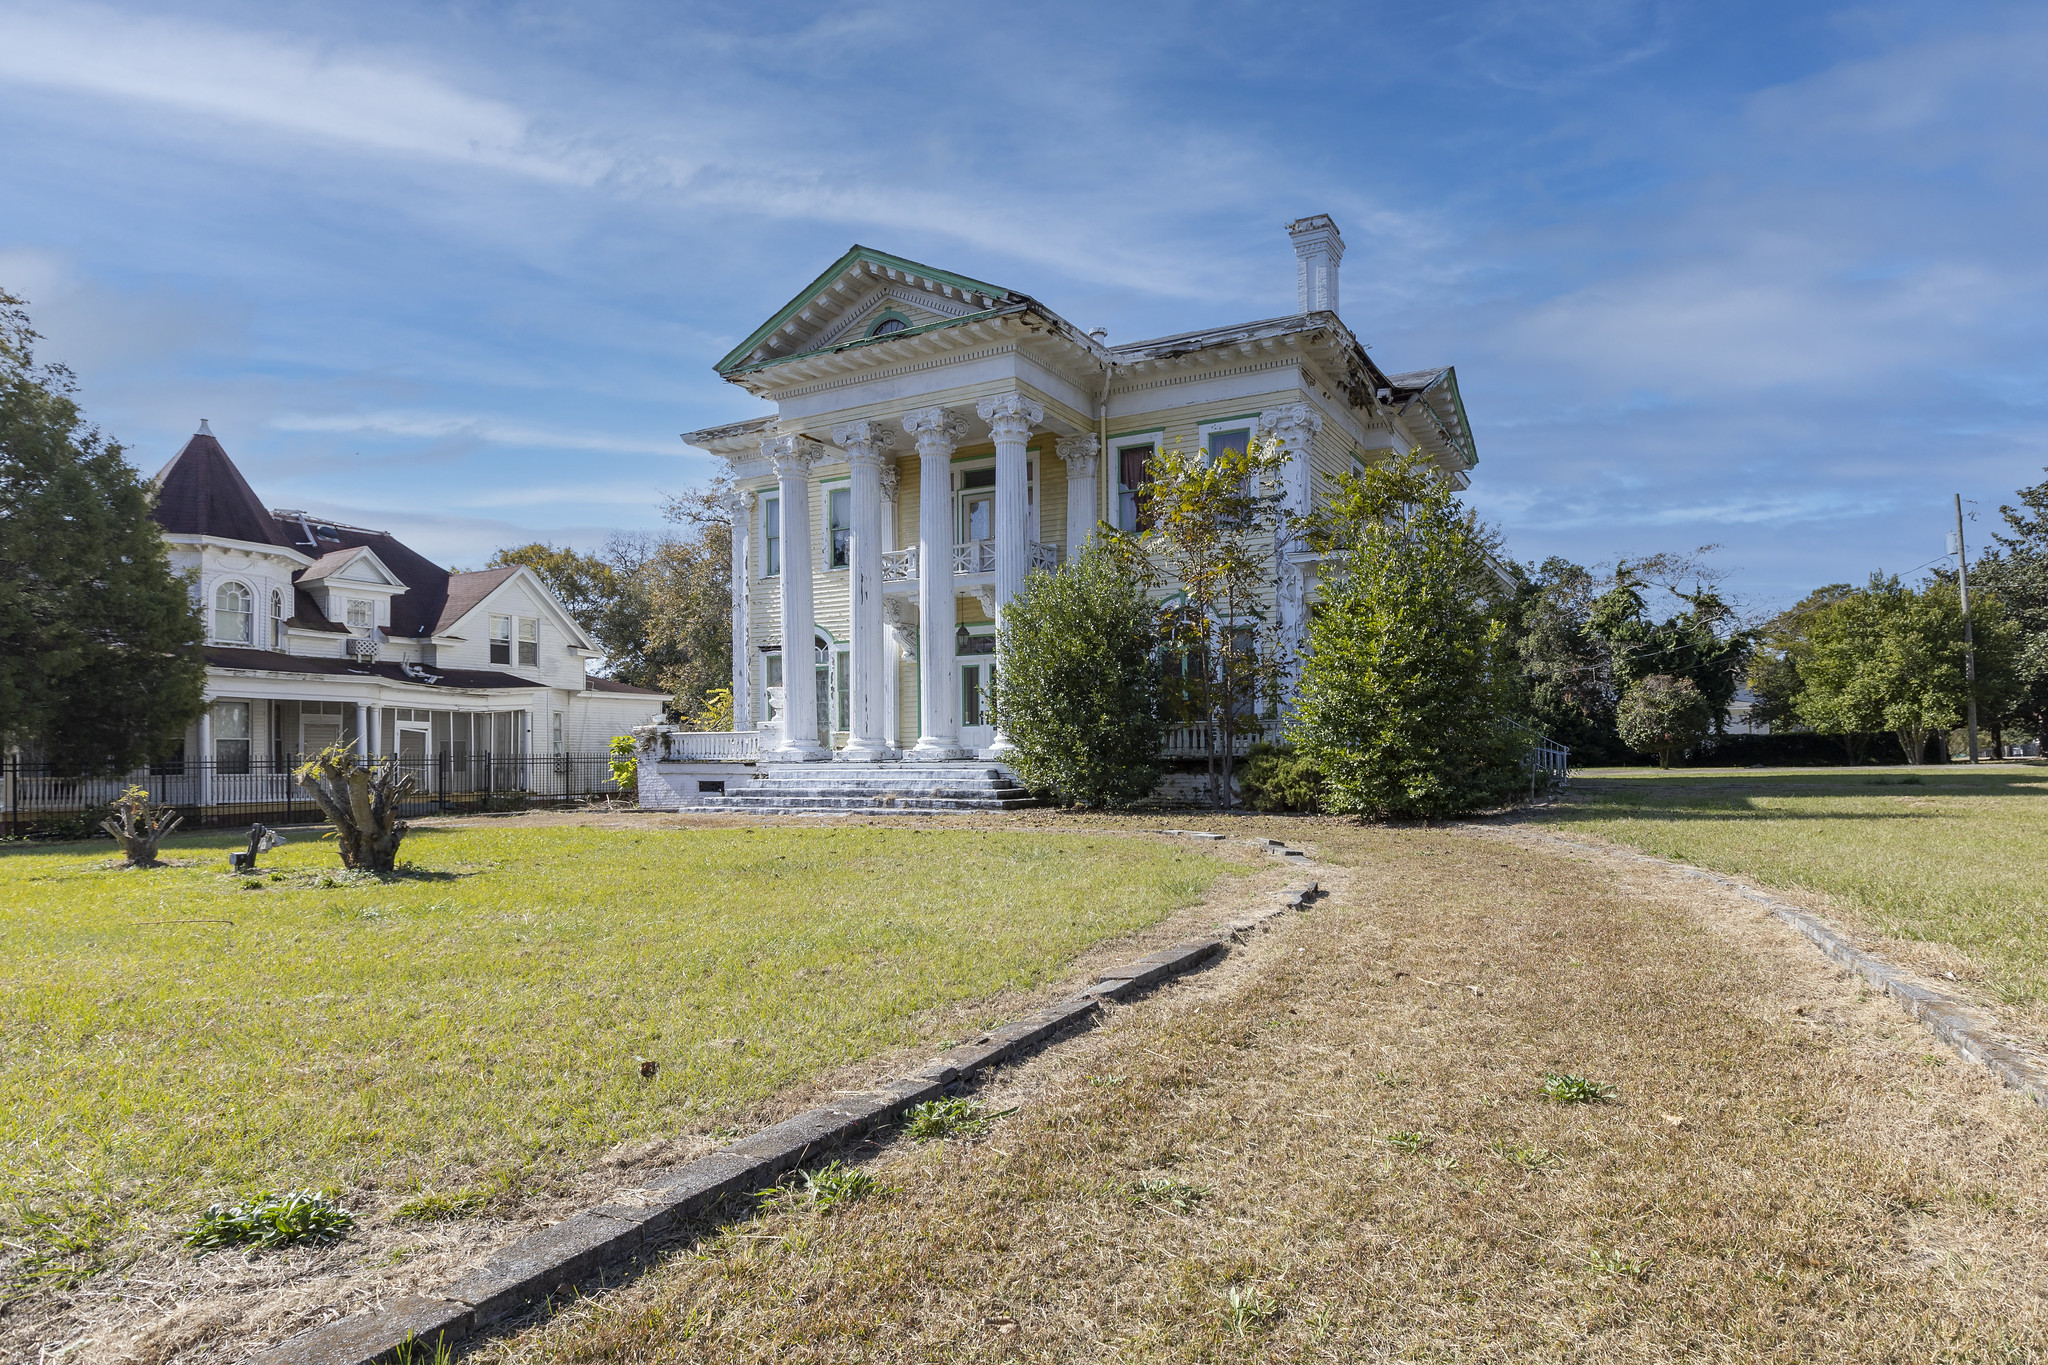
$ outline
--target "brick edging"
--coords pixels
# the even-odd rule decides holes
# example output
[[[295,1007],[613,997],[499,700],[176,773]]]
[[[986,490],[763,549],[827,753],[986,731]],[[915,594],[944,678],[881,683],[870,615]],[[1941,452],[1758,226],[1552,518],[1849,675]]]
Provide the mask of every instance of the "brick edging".
[[[2001,1038],[1996,1020],[1981,1008],[1923,984],[1898,966],[1855,947],[1841,933],[1813,914],[1736,879],[1687,864],[1620,848],[1588,844],[1520,826],[1519,831],[1561,846],[1623,860],[1656,865],[1695,879],[1712,882],[1764,907],[1800,933],[1824,954],[1901,1004],[1910,1015],[1963,1057],[1991,1071],[2005,1086],[2021,1091],[2036,1103],[2048,1108],[2048,1061]]]
[[[726,1198],[764,1188],[808,1157],[892,1122],[912,1106],[941,1096],[948,1085],[1039,1049],[1065,1030],[1094,1021],[1106,1001],[1122,1001],[1203,964],[1278,916],[1305,908],[1319,893],[1312,880],[1277,893],[1273,907],[1217,925],[1217,933],[1162,949],[1103,973],[1077,994],[942,1053],[906,1076],[793,1117],[673,1170],[508,1245],[437,1293],[406,1296],[377,1309],[316,1326],[251,1356],[251,1365],[385,1365],[411,1345],[426,1349],[478,1335],[658,1240]]]

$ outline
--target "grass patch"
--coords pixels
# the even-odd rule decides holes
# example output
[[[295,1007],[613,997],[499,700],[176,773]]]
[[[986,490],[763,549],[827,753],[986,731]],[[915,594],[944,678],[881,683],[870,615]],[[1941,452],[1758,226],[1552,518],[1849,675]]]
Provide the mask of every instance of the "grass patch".
[[[186,1225],[208,1204],[257,1188],[465,1190],[498,1178],[513,1189],[581,1168],[612,1144],[727,1125],[739,1108],[813,1075],[896,1046],[934,1043],[942,1008],[1055,980],[1089,943],[1155,922],[1240,869],[1190,848],[1113,836],[860,827],[732,829],[498,825],[415,829],[397,877],[343,873],[330,844],[298,831],[253,880],[223,874],[234,833],[171,840],[163,870],[121,871],[106,845],[26,845],[0,852],[0,1240],[33,1247],[24,1208],[83,1227],[81,1208],[152,1211]],[[425,1193],[410,1216],[445,1216]]]
[[[1569,1073],[1544,1073],[1537,1089],[1544,1099],[1560,1104],[1597,1104],[1609,1101],[1615,1093],[1614,1086]]]
[[[2008,1002],[2048,1005],[2048,882],[2041,877],[2041,833],[2048,818],[2048,768],[2003,765],[1989,768],[1722,770],[1609,769],[1574,774],[1567,801],[1538,818],[1547,824],[1589,832],[1664,857],[1775,886],[1820,892],[1841,902],[1879,935],[1949,946],[1983,969],[1986,987]]]
[[[885,1192],[884,1187],[866,1170],[846,1166],[837,1159],[816,1170],[798,1170],[774,1187],[756,1192],[756,1196],[774,1205],[785,1207],[806,1207],[820,1214],[829,1214],[836,1208]]]
[[[354,1226],[354,1215],[326,1195],[305,1189],[280,1194],[263,1194],[239,1203],[212,1204],[184,1238],[187,1246],[200,1253],[243,1245],[274,1249],[306,1241],[321,1242],[339,1239]]]

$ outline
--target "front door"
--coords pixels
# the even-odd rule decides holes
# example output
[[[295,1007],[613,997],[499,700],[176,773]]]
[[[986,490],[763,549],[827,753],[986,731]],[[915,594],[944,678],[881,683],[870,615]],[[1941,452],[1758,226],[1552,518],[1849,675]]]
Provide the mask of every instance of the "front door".
[[[429,749],[428,730],[400,728],[397,733],[398,757],[401,771],[412,777],[416,788],[424,791],[427,787],[427,757]]]

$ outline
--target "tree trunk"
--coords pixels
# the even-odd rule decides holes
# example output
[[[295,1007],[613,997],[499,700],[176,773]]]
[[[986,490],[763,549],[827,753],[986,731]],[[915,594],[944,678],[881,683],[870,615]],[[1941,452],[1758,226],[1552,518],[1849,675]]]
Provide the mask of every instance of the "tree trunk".
[[[113,805],[114,816],[102,822],[102,827],[119,843],[129,867],[159,867],[158,851],[162,840],[182,822],[182,815],[164,807],[151,807],[145,789],[131,785]]]
[[[413,789],[412,779],[402,773],[393,757],[373,767],[363,763],[352,746],[336,743],[297,769],[293,777],[314,799],[335,829],[341,858],[346,868],[383,875],[394,871],[397,851],[409,826],[397,817],[400,803]]]

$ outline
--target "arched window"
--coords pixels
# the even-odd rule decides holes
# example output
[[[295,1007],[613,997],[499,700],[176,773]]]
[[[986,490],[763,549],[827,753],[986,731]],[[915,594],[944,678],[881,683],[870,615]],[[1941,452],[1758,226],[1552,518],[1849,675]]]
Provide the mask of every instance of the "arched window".
[[[886,335],[907,329],[908,324],[907,320],[899,316],[888,316],[875,324],[868,333],[870,337]]]
[[[223,582],[216,590],[214,606],[214,635],[216,639],[231,643],[249,644],[252,639],[253,598],[249,589],[239,582]]]
[[[282,593],[273,589],[271,596],[270,612],[271,622],[271,649],[282,652],[286,645],[285,627],[285,616]]]

